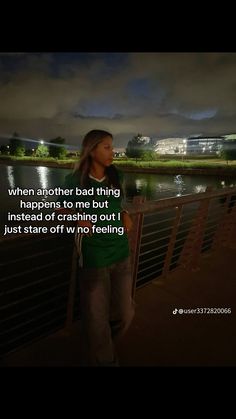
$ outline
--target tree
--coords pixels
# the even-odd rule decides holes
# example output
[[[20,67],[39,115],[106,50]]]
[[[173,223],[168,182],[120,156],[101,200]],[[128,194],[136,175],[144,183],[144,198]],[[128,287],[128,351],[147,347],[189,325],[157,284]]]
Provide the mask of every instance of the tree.
[[[11,155],[19,156],[23,156],[25,153],[25,147],[22,142],[20,138],[18,133],[16,132],[15,132],[9,142],[9,151]]]
[[[8,154],[9,150],[9,146],[5,145],[1,145],[0,148],[0,153],[2,154],[6,154],[4,155]]]
[[[61,137],[57,137],[57,138],[50,140],[50,143],[53,144],[49,146],[49,155],[52,157],[62,159],[66,157],[67,151],[65,147],[59,145],[65,143],[65,139],[64,139]]]
[[[48,147],[42,144],[38,146],[36,150],[35,155],[37,157],[42,157],[40,158],[47,157],[48,157],[49,154]]]
[[[226,160],[228,165],[229,160],[236,160],[236,140],[232,139],[234,140],[228,140],[223,142],[223,146],[220,152],[220,157]]]
[[[152,160],[156,160],[157,159],[157,155],[155,151],[153,150],[143,150],[142,155],[142,159],[148,161]]]
[[[27,150],[26,148],[25,155],[28,156],[34,156],[34,149],[28,148]]]
[[[142,134],[139,133],[131,139],[128,143],[126,150],[126,153],[127,157],[134,158],[141,158],[143,150],[143,144],[144,146],[142,139],[143,138]]]
[[[23,146],[18,146],[15,151],[14,154],[15,156],[19,157],[23,157],[25,154],[25,147]]]

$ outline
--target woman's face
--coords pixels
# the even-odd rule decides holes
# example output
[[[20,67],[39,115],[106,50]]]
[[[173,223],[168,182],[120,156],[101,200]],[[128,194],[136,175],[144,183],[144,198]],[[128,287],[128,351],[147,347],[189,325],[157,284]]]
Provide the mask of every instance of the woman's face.
[[[106,136],[92,151],[91,154],[93,161],[105,167],[107,167],[111,165],[113,160],[113,154],[114,156],[113,150],[112,139],[110,136]]]

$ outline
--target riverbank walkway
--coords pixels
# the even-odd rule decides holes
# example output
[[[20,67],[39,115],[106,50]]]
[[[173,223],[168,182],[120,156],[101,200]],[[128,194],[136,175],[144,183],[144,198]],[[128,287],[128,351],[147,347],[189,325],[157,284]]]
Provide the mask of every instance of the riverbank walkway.
[[[208,255],[202,255],[198,270],[189,272],[183,269],[169,274],[166,278],[155,281],[137,290],[135,295],[136,309],[135,319],[126,335],[118,345],[117,350],[121,367],[149,367],[218,366],[236,366],[236,271],[235,267],[236,255],[236,246],[229,248],[221,248]],[[70,333],[61,330],[45,338],[39,340],[5,357],[1,362],[2,367],[85,367],[84,350],[81,343],[81,331],[80,322],[76,321],[73,325]],[[172,314],[176,310],[198,309],[218,311],[224,311],[218,309],[225,309],[229,313],[182,314],[178,313]]]

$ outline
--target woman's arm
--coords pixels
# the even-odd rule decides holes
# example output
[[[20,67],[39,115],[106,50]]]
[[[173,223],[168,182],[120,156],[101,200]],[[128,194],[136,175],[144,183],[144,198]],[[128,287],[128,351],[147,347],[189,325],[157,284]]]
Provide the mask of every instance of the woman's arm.
[[[129,233],[133,226],[133,223],[131,218],[127,210],[122,210],[121,214],[123,226],[124,226],[126,232]]]

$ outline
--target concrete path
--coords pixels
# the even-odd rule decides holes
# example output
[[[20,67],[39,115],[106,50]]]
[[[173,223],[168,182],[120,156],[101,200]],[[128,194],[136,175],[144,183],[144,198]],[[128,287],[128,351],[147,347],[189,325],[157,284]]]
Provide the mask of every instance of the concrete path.
[[[136,291],[136,315],[131,327],[122,341],[118,344],[117,349],[121,366],[223,366],[236,366],[236,249],[228,249],[224,248],[209,256],[202,257],[199,270],[195,272],[188,272],[184,270],[174,273],[164,280],[155,282]],[[70,334],[60,331],[46,338],[40,340],[16,352],[9,355],[2,361],[2,365],[7,367],[16,366],[84,366],[84,352],[81,342],[80,322],[75,322]],[[172,313],[176,309],[198,309],[196,308],[231,309],[231,314],[188,314]]]

